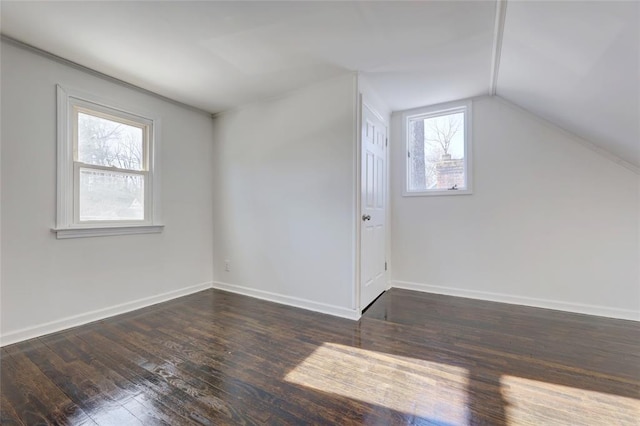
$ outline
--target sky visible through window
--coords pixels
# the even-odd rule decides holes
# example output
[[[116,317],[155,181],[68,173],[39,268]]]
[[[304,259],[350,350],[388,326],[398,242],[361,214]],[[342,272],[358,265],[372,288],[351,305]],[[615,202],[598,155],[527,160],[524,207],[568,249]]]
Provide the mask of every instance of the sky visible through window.
[[[464,113],[452,114],[424,119],[425,160],[430,161],[436,161],[440,159],[443,154],[450,154],[452,159],[464,159]]]

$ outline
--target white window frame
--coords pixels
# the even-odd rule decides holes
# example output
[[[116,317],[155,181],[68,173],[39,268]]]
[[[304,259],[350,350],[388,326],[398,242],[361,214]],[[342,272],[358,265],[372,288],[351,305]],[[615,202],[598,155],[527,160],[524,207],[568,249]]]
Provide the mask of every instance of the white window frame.
[[[70,238],[153,233],[161,232],[164,226],[160,224],[159,195],[160,178],[158,166],[160,119],[151,115],[138,112],[92,95],[57,85],[57,209],[56,226],[53,230],[57,235],[57,239]],[[79,215],[79,175],[81,169],[103,170],[115,173],[138,174],[144,177],[144,220],[81,221]],[[76,160],[77,148],[77,125],[79,112],[119,122],[141,128],[145,137],[143,150],[144,154],[143,167],[140,171],[82,163]]]
[[[458,101],[454,102],[407,110],[402,113],[403,135],[405,153],[405,181],[403,187],[403,196],[435,196],[458,195],[469,195],[473,193],[472,152],[472,101]],[[410,151],[408,127],[409,129],[409,121],[418,117],[426,119],[460,112],[464,113],[464,148],[465,152],[464,159],[464,164],[466,188],[457,190],[441,189],[410,190],[410,175],[411,169],[409,153]]]

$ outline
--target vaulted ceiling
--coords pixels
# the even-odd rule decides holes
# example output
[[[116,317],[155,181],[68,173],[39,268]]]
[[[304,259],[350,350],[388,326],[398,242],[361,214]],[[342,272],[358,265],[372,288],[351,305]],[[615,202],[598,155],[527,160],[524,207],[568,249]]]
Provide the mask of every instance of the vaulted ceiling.
[[[501,20],[496,1],[332,2],[286,2],[268,1],[246,2],[153,2],[23,2],[3,0],[1,30],[4,35],[159,94],[214,113],[352,71],[363,72],[394,111],[491,93],[493,80],[497,94],[586,139],[633,164],[640,167],[640,8],[638,2],[577,2],[509,1]]]
[[[640,166],[640,3],[636,1],[624,2],[579,1],[575,2],[510,2],[507,7],[497,88],[497,94],[530,111],[596,144],[636,166]]]

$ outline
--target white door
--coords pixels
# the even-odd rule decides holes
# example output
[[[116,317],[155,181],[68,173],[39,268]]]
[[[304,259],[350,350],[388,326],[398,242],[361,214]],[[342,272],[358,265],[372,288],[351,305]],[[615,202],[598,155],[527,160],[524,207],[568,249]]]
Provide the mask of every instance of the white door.
[[[387,288],[385,251],[386,243],[386,163],[387,129],[381,119],[364,104],[362,110],[362,134],[361,201],[361,225],[360,292],[360,308],[364,309]]]

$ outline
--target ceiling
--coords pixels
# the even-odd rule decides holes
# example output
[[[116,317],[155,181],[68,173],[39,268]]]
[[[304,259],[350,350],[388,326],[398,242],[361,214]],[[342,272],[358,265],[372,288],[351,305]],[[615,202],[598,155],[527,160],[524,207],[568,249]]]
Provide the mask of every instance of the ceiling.
[[[640,2],[599,2],[595,1],[561,2],[508,2],[505,22],[497,88],[497,94],[526,109],[594,143],[636,166],[640,165]]]
[[[364,74],[394,111],[487,94],[491,91],[496,1],[399,1],[307,2],[245,1],[29,2],[2,0],[2,34],[151,91],[213,113],[272,96],[355,70]],[[576,2],[508,1],[497,82],[497,94],[597,144],[629,162],[640,167],[639,88],[639,4],[635,2]]]

